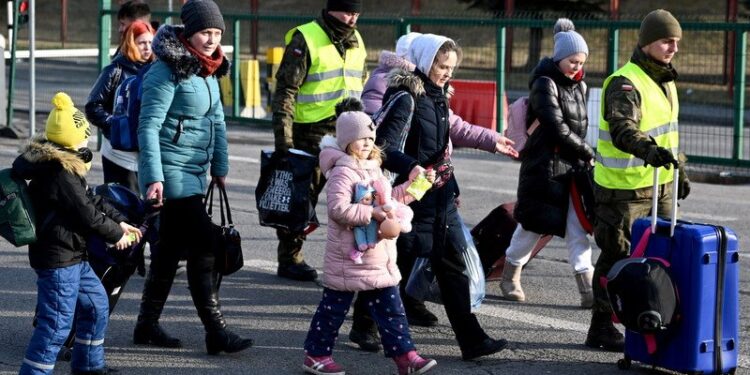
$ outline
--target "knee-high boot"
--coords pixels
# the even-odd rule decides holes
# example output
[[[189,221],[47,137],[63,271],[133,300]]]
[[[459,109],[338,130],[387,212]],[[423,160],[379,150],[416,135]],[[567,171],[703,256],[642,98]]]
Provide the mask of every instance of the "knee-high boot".
[[[205,341],[207,353],[211,355],[216,355],[223,351],[229,353],[237,352],[251,347],[253,343],[253,339],[244,339],[240,337],[226,328],[226,323],[220,308],[216,279],[217,275],[212,272],[195,272],[188,267],[188,282],[192,298],[197,311],[206,331]]]
[[[149,272],[145,281],[140,310],[133,336],[133,340],[135,344],[151,344],[159,347],[178,348],[182,346],[180,340],[167,334],[160,326],[158,321],[171,288],[173,282],[174,274],[156,276],[152,268]]]

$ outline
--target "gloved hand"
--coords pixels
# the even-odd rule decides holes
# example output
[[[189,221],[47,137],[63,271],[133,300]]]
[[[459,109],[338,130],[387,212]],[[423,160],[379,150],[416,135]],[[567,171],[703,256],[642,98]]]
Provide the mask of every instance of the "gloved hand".
[[[678,199],[683,200],[688,196],[691,190],[691,186],[689,180],[686,175],[685,178],[680,177],[680,180],[678,186]]]
[[[687,158],[684,153],[680,152],[678,155],[679,165],[679,170],[678,193],[678,199],[684,200],[689,194],[691,189],[690,181],[688,177],[685,169],[685,165]]]
[[[678,162],[674,157],[671,151],[665,148],[656,145],[652,145],[649,150],[644,160],[645,162],[644,166],[651,165],[655,167],[661,167],[663,166],[668,169],[670,168],[670,165],[678,166]]]

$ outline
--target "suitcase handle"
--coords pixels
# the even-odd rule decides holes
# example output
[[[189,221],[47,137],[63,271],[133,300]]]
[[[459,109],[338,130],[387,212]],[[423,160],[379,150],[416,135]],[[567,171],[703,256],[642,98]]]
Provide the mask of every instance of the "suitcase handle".
[[[677,212],[678,208],[677,201],[679,177],[679,167],[672,165],[673,171],[671,212],[672,212],[670,223],[670,237],[674,237],[674,232],[677,222]],[[653,191],[652,198],[651,232],[652,234],[656,232],[658,202],[659,188],[659,176],[660,168],[656,167],[654,169]]]

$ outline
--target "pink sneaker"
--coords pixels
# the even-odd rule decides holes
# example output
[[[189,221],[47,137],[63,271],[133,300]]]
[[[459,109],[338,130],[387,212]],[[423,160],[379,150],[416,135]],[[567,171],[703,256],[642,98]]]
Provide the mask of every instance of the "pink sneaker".
[[[363,251],[361,251],[355,248],[351,249],[353,250],[350,250],[349,255],[350,259],[356,264],[362,264],[362,259]]]
[[[433,359],[425,359],[420,356],[413,350],[409,352],[393,358],[397,365],[399,375],[420,374],[424,374],[433,368],[438,363]]]
[[[335,362],[331,356],[324,356],[318,357],[306,356],[303,365],[303,369],[305,373],[320,375],[345,375],[345,372],[342,367]]]

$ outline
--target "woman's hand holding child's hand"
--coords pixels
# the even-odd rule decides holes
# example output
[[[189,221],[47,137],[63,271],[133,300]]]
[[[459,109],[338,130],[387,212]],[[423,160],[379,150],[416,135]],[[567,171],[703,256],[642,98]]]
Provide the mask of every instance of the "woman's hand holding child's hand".
[[[425,169],[419,165],[416,165],[410,172],[408,177],[409,181],[414,181],[419,174],[423,174],[425,171]]]
[[[142,233],[139,229],[128,224],[124,222],[122,222],[119,224],[124,233],[120,240],[114,245],[117,250],[123,250],[127,248],[133,244],[139,242],[142,237]]]
[[[424,175],[427,180],[431,183],[434,183],[436,178],[436,173],[434,169],[430,168],[426,170],[425,169]]]

